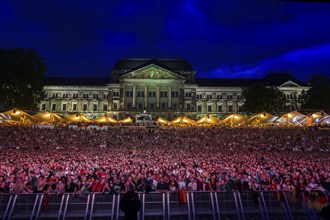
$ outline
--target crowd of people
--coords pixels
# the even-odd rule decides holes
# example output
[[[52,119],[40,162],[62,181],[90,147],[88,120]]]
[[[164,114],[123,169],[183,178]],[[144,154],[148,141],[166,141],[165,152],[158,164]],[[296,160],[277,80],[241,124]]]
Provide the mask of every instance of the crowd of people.
[[[226,192],[250,190],[276,190],[311,193],[315,191],[323,193],[330,190],[330,130],[318,131],[300,128],[214,128],[210,127],[168,128],[160,128],[153,131],[142,127],[114,127],[107,130],[96,130],[72,129],[64,127],[49,129],[34,128],[26,126],[0,126],[0,193],[35,193],[62,194],[67,192],[81,195],[92,192],[115,193],[125,192],[132,188],[136,191],[146,192],[157,191],[215,191]]]

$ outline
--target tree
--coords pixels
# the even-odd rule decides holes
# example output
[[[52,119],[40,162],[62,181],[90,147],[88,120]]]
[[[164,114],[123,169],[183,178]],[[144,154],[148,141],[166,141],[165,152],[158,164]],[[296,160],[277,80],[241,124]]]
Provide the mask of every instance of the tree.
[[[330,95],[329,97],[330,91],[330,78],[326,78],[325,76],[321,75],[313,75],[311,78],[309,83],[311,87],[308,91],[303,93],[301,102],[302,104],[302,108],[309,109],[321,109],[326,110],[330,109]]]
[[[271,113],[277,113],[282,112],[286,110],[286,105],[287,101],[285,95],[278,88],[274,87],[266,87],[262,84],[258,84],[244,88],[242,94],[245,99],[245,104],[244,102],[243,109],[246,111],[253,112],[255,113],[265,111]]]
[[[36,52],[31,49],[25,50],[21,48],[8,50],[0,49],[0,106],[7,108],[11,108],[13,107],[25,109],[35,109],[38,103],[43,96],[43,77],[46,71],[46,66],[41,57],[38,56]]]

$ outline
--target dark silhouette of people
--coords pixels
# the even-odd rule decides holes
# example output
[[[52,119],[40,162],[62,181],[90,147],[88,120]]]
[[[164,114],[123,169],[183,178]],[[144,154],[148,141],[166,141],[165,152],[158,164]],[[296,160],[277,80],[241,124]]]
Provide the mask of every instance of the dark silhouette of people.
[[[134,192],[134,187],[129,185],[128,190],[123,196],[120,202],[120,206],[121,210],[125,213],[125,220],[137,220],[137,214],[141,207],[141,203],[137,193]]]

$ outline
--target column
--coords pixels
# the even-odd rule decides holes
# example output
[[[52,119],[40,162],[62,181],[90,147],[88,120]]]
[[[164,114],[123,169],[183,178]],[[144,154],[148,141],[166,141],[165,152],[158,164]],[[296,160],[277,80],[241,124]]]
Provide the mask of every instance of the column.
[[[108,108],[111,112],[113,108],[113,91],[114,90],[110,89],[108,95],[109,93],[108,100]]]
[[[171,95],[172,89],[170,85],[168,88],[168,109],[171,109],[172,106],[171,105],[173,104],[171,103],[172,99]]]
[[[148,86],[144,86],[144,108],[147,109],[148,107]]]
[[[159,109],[160,107],[160,86],[156,86],[156,109]]]
[[[136,85],[133,85],[133,95],[132,99],[133,97],[132,108],[135,109],[136,107]]]

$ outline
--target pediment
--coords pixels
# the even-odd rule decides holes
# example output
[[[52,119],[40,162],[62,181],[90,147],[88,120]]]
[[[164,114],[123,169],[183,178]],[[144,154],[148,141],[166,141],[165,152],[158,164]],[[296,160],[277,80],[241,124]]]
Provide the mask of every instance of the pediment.
[[[185,77],[166,69],[158,66],[154,64],[149,64],[151,65],[148,65],[139,69],[132,71],[121,76],[121,78],[126,79],[185,79]]]
[[[298,84],[290,80],[286,82],[281,85],[280,87],[300,87]]]

